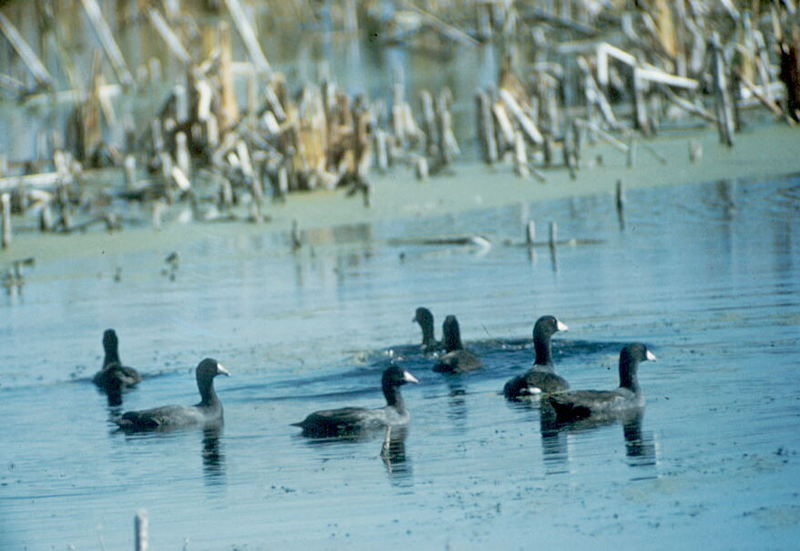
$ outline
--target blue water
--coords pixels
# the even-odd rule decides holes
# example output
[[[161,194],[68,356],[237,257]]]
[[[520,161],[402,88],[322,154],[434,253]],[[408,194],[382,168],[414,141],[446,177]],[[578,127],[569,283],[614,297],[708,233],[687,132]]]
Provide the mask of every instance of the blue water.
[[[529,548],[540,545],[646,548],[787,549],[800,539],[800,387],[800,178],[774,181],[730,182],[629,191],[624,230],[620,226],[611,196],[599,195],[452,215],[305,232],[308,245],[293,255],[285,236],[246,226],[237,238],[219,237],[186,244],[174,281],[161,273],[168,250],[41,263],[30,269],[21,295],[0,297],[0,549],[133,549],[133,514],[148,510],[153,549],[398,548]],[[639,425],[576,426],[556,434],[541,433],[537,404],[510,404],[499,394],[506,379],[528,368],[533,356],[529,341],[533,321],[542,314],[555,314],[571,328],[553,339],[558,371],[576,388],[614,388],[619,348],[631,340],[648,343],[660,361],[641,365],[640,381],[649,403]],[[123,410],[197,401],[192,369],[205,355],[219,359],[234,375],[216,380],[227,421],[221,433],[193,430],[125,436],[109,422],[117,413],[88,381],[101,362],[101,334],[109,326],[118,330],[123,361],[150,376],[124,398]],[[413,418],[405,439],[397,439],[388,458],[381,457],[382,435],[355,441],[312,441],[288,425],[314,410],[348,405],[381,406],[380,373],[392,358],[422,381],[402,388]],[[432,361],[415,352],[420,330],[410,320],[419,305],[429,306],[440,324],[446,314],[458,315],[465,343],[485,360],[484,370],[456,378],[430,372]],[[542,235],[549,220],[559,221],[559,236],[600,242],[531,251],[519,245],[526,219],[536,219]],[[392,244],[394,239],[477,232],[492,239],[492,249]]]

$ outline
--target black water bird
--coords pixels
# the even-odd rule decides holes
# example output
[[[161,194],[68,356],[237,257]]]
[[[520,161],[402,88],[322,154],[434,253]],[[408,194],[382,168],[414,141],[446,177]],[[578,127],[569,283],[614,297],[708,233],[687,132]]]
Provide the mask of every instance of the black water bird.
[[[104,332],[102,341],[105,354],[101,370],[94,375],[92,382],[108,394],[110,405],[119,405],[121,401],[121,393],[126,390],[135,386],[141,381],[141,376],[134,368],[122,365],[119,355],[118,346],[118,338],[114,329],[108,329]]]
[[[195,425],[212,426],[220,426],[223,421],[223,407],[214,389],[213,380],[217,375],[230,375],[229,371],[214,359],[206,358],[199,363],[196,369],[196,380],[201,399],[199,403],[193,406],[175,405],[164,406],[146,410],[125,412],[117,422],[121,429],[130,431],[168,429]]]
[[[503,392],[507,399],[517,399],[527,396],[533,396],[565,391],[569,388],[568,382],[554,372],[554,365],[551,347],[551,338],[557,331],[567,331],[568,327],[552,315],[546,315],[539,318],[535,324],[533,331],[533,339],[535,355],[535,360],[532,368],[523,374],[512,378],[505,384]]]
[[[609,391],[590,390],[570,391],[550,395],[548,400],[554,411],[558,422],[565,422],[588,418],[618,417],[638,408],[642,408],[646,402],[638,382],[637,373],[639,363],[643,361],[655,361],[656,357],[644,344],[634,343],[625,346],[620,353],[619,368],[620,385],[617,389]]]
[[[415,310],[415,315],[412,321],[418,323],[422,332],[422,336],[421,349],[425,352],[432,352],[441,348],[441,343],[436,340],[434,334],[434,317],[430,310],[424,307],[420,307]]]
[[[459,324],[455,316],[449,314],[443,323],[443,340],[446,352],[443,356],[440,357],[438,362],[433,368],[434,371],[445,373],[460,373],[472,371],[480,368],[483,364],[481,360],[473,353],[465,349],[461,341]]]
[[[399,387],[407,383],[419,383],[418,379],[400,366],[392,365],[385,370],[382,376],[382,389],[387,403],[385,407],[374,409],[355,407],[347,407],[329,410],[322,410],[311,413],[302,421],[291,425],[303,428],[302,436],[319,437],[330,437],[355,435],[365,431],[393,426],[404,426],[410,421],[410,415],[405,406]]]

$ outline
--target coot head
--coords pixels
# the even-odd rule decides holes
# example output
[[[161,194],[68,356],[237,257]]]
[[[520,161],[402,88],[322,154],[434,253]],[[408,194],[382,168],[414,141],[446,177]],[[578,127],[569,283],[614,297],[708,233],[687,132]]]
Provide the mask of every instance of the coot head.
[[[412,321],[418,323],[422,331],[423,341],[423,346],[428,347],[435,345],[434,328],[434,319],[430,310],[424,307],[420,307],[415,310],[415,315]]]
[[[219,375],[230,376],[230,372],[221,364],[214,359],[210,358],[206,358],[198,364],[196,371],[196,376],[198,380],[210,380]]]
[[[461,340],[459,323],[454,315],[448,315],[443,322],[443,340],[447,352],[462,349],[463,347]]]
[[[620,386],[636,390],[638,389],[638,380],[637,378],[638,364],[643,361],[657,361],[656,357],[643,343],[633,343],[625,346],[620,353],[619,368]]]
[[[200,405],[206,406],[218,403],[218,399],[213,388],[213,380],[218,375],[230,376],[230,372],[221,364],[214,359],[210,358],[206,358],[198,364],[196,371],[196,380],[201,397],[201,401]]]
[[[550,315],[546,315],[539,318],[535,324],[533,331],[533,336],[536,340],[537,335],[541,337],[549,337],[559,331],[567,331],[569,327],[554,316]]]
[[[535,324],[533,331],[533,337],[535,356],[535,364],[541,366],[553,366],[553,361],[551,347],[551,336],[559,331],[565,331],[569,328],[554,316],[550,315],[546,315],[539,318]]]
[[[424,328],[426,326],[430,324],[432,328],[434,319],[432,314],[428,308],[422,307],[418,307],[415,312],[415,315],[412,321],[417,323]]]
[[[397,365],[392,365],[384,371],[382,378],[382,385],[385,387],[394,387],[401,386],[407,383],[419,383],[418,379],[408,371]]]

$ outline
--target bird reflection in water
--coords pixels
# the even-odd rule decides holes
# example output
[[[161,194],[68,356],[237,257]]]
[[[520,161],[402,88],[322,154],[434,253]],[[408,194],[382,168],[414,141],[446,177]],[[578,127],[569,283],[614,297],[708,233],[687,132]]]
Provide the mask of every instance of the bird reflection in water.
[[[406,451],[406,440],[408,433],[408,427],[404,426],[390,427],[386,428],[380,455],[386,468],[389,479],[393,485],[402,486],[413,486],[413,473],[410,460],[407,456]]]
[[[657,451],[652,432],[642,430],[643,411],[639,411],[638,414],[631,417],[623,421],[623,432],[625,440],[626,450],[626,455],[628,458],[628,464],[632,467],[644,467],[657,465]]]
[[[540,411],[540,427],[544,462],[548,474],[568,472],[569,453],[567,435],[571,433],[577,433],[620,422],[622,426],[628,465],[632,467],[653,467],[657,465],[657,457],[656,446],[651,432],[642,430],[644,409],[633,409],[620,414],[607,416],[594,416],[570,422],[557,422],[553,408],[543,402]]]
[[[544,465],[547,474],[559,474],[568,472],[567,464],[569,458],[567,436],[560,425],[556,421],[555,411],[546,400],[540,402],[539,413],[540,411],[540,427]]]
[[[466,397],[467,391],[463,381],[460,375],[456,374],[447,376],[446,383],[448,387],[448,406],[447,417],[454,422],[454,426],[462,431],[466,430],[467,418],[467,406]]]
[[[225,459],[223,447],[220,440],[222,433],[222,426],[204,428],[202,440],[202,456],[204,477],[207,483],[213,485],[223,484],[225,472]]]

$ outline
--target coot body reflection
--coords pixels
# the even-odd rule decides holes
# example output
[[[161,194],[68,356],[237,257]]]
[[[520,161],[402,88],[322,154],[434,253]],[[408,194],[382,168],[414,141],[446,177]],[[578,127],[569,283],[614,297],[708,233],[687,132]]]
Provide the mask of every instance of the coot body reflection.
[[[223,421],[223,407],[214,389],[213,380],[218,375],[230,375],[229,371],[214,359],[206,358],[199,363],[196,369],[196,380],[201,399],[199,403],[193,406],[173,405],[164,406],[146,410],[125,412],[117,422],[121,429],[130,431],[167,429],[198,425],[208,426],[221,425]]]
[[[433,371],[445,373],[462,373],[472,371],[481,368],[483,363],[475,354],[464,348],[461,340],[459,323],[454,315],[448,315],[443,324],[443,337],[446,353],[440,357],[438,363],[433,367]]]
[[[644,344],[634,343],[625,346],[620,353],[619,368],[620,385],[617,389],[609,391],[590,390],[570,391],[551,395],[548,399],[556,415],[556,419],[560,422],[576,420],[592,417],[614,417],[622,415],[633,409],[642,408],[646,402],[638,382],[637,372],[639,363],[643,361],[655,361],[656,357]]]
[[[319,437],[329,437],[353,435],[365,431],[392,426],[399,426],[406,425],[410,419],[410,415],[406,408],[399,387],[409,382],[414,383],[420,382],[412,374],[399,366],[393,365],[386,369],[382,376],[382,388],[387,404],[384,408],[371,409],[359,407],[348,407],[329,410],[321,410],[310,414],[302,421],[291,425],[303,428],[302,436]]]
[[[535,361],[533,367],[524,374],[512,378],[504,385],[504,394],[506,398],[513,400],[526,397],[565,391],[569,388],[568,382],[554,372],[554,364],[551,347],[551,336],[557,332],[569,330],[567,326],[552,315],[547,315],[539,318],[535,324],[533,331],[533,339],[535,355]]]

